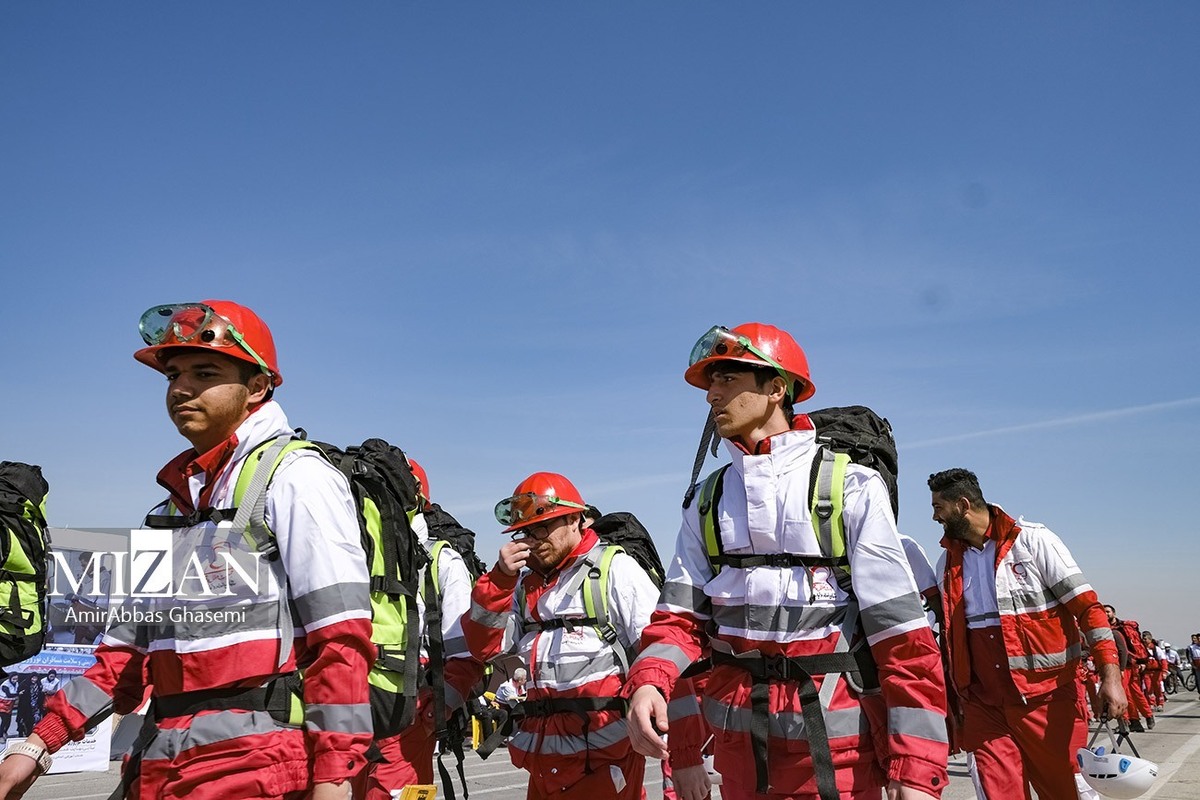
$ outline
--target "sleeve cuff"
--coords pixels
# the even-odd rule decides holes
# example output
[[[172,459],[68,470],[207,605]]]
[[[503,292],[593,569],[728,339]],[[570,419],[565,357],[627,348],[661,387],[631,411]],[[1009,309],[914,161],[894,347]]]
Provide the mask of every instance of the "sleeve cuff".
[[[496,566],[488,573],[490,581],[496,586],[502,589],[512,590],[516,587],[519,575],[508,575]]]
[[[937,798],[941,797],[943,790],[947,787],[949,778],[946,765],[937,765],[918,758],[898,756],[891,759],[888,765],[888,781],[898,781],[904,785],[930,794]]]
[[[669,764],[674,769],[678,769],[701,765],[703,761],[702,747],[694,745],[676,746],[675,742],[668,736]]]
[[[348,780],[359,772],[366,765],[366,760],[363,754],[355,752],[326,752],[315,756],[313,764],[313,783],[328,783],[339,784]]]
[[[67,744],[72,738],[63,718],[55,713],[50,713],[41,719],[35,726],[33,730],[46,744],[48,751],[53,754]]]

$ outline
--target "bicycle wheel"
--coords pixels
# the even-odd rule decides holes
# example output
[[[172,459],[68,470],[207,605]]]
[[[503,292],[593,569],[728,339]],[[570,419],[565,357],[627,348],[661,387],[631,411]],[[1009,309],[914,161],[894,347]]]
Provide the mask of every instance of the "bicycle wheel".
[[[1163,678],[1163,689],[1166,695],[1173,695],[1178,689],[1176,676],[1172,673]]]
[[[1184,688],[1188,691],[1196,691],[1196,679],[1195,670],[1185,675],[1183,679]]]

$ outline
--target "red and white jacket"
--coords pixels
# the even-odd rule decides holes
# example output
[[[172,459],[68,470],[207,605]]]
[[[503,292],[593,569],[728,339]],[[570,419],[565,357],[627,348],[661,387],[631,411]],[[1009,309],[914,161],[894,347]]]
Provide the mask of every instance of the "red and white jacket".
[[[191,619],[172,609],[191,611],[211,607],[213,600],[204,598],[194,571],[187,583],[190,597],[173,596],[146,600],[139,610],[154,617],[140,623],[118,621],[110,627],[96,653],[97,663],[48,700],[47,714],[34,729],[54,752],[111,711],[130,713],[142,702],[145,686],[152,685],[155,698],[217,688],[250,688],[264,685],[276,676],[304,669],[305,730],[313,782],[343,782],[362,768],[372,736],[366,672],[374,659],[367,571],[354,504],[346,478],[315,450],[305,449],[287,454],[276,470],[266,492],[265,520],[277,543],[288,596],[280,602],[281,583],[273,567],[260,570],[258,592],[234,575],[228,586],[214,556],[223,550],[245,554],[252,549],[230,522],[205,522],[170,532],[177,563],[174,586],[182,591],[179,564],[196,552],[216,592],[233,592],[220,600],[234,619]],[[188,449],[160,471],[159,480],[172,498],[151,513],[187,514],[198,508],[231,509],[236,482],[248,454],[264,441],[293,433],[280,406],[269,401],[255,410],[227,441],[202,456]],[[213,747],[228,753],[232,742],[247,751],[269,748],[278,729],[265,714],[227,710],[199,712],[205,717],[204,735],[189,736],[189,719],[175,719],[161,728],[143,758],[174,758],[180,749]],[[293,641],[283,642],[283,630],[295,633]]]
[[[515,593],[519,578],[495,569],[479,578],[472,593],[472,605],[462,624],[468,647],[475,658],[485,662],[505,652],[518,654],[529,667],[526,701],[560,698],[620,698],[625,678],[621,656],[589,625],[543,631],[527,621],[588,617],[584,605],[583,580],[605,546],[593,531],[585,530],[581,542],[547,578],[526,570],[520,576],[526,601],[523,610]],[[545,793],[568,789],[584,777],[589,762],[592,770],[627,759],[632,752],[623,715],[617,711],[590,712],[586,738],[583,719],[569,712],[524,719],[508,745],[513,764],[528,769]],[[633,557],[618,552],[610,562],[608,582],[608,614],[618,633],[617,647],[635,649],[660,593]]]
[[[1001,629],[1009,670],[1019,693],[1026,698],[1046,694],[1074,680],[1083,649],[1080,637],[1081,630],[1096,665],[1118,663],[1117,648],[1100,601],[1063,542],[1045,526],[1022,519],[1015,521],[998,506],[992,505],[988,537],[996,543],[995,583]],[[969,544],[943,536],[941,543],[945,551],[939,560],[944,620],[942,644],[947,654],[952,688],[962,695],[972,682],[963,583],[963,555]]]
[[[837,683],[825,718],[838,786],[844,792],[883,785],[891,779],[939,796],[947,781],[946,695],[940,657],[896,528],[887,491],[877,472],[851,464],[845,479],[844,516],[853,588],[860,605],[860,618],[879,672],[881,695],[859,697],[838,674]],[[642,638],[642,652],[631,671],[626,693],[651,684],[668,697],[680,671],[699,658],[714,625],[715,639],[739,654],[756,650],[766,655],[799,656],[834,652],[846,620],[848,597],[825,568],[723,567],[715,577],[704,544],[696,502],[686,509],[660,604]],[[821,554],[810,515],[810,467],[818,450],[809,418],[797,414],[792,429],[760,442],[753,453],[727,441],[731,459],[718,512],[724,551],[729,554]],[[752,791],[757,782],[750,732],[751,678],[744,670],[718,664],[710,674],[703,710],[716,735],[715,766],[728,782]],[[802,720],[798,681],[770,685],[769,767],[772,792],[816,797],[817,788]],[[885,775],[876,759],[887,764]]]

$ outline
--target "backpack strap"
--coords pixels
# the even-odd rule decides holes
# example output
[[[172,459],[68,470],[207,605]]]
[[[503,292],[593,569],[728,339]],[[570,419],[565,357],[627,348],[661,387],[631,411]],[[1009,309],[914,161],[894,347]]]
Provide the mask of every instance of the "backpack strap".
[[[588,568],[583,597],[586,615],[595,620],[593,624],[598,634],[615,652],[621,664],[622,674],[627,676],[631,660],[629,650],[620,640],[619,631],[612,621],[609,609],[609,577],[613,558],[625,549],[617,545],[605,545],[601,553],[599,561]]]
[[[708,475],[700,491],[700,502],[698,509],[704,542],[714,576],[719,573],[725,561],[719,526],[718,511],[723,492],[724,475],[731,465],[726,464]]]
[[[810,504],[811,517],[822,555],[835,560],[834,574],[839,585],[845,592],[853,597],[849,563],[846,551],[846,534],[843,517],[845,478],[850,459],[847,454],[836,452],[827,447],[821,446],[813,461],[810,477],[812,496]]]

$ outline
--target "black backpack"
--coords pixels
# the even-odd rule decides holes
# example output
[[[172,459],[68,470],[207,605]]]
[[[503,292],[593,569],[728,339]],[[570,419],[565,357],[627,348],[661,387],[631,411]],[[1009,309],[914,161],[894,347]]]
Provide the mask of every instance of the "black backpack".
[[[430,540],[444,540],[462,557],[473,581],[477,580],[487,569],[487,565],[478,555],[475,549],[476,534],[463,526],[451,515],[436,503],[429,503],[423,513],[427,525]]]
[[[41,651],[46,638],[47,576],[50,542],[45,515],[45,502],[49,487],[38,466],[5,461],[0,463],[0,677],[4,668],[27,659]]]
[[[883,477],[888,489],[894,514],[898,519],[898,454],[890,423],[865,406],[850,406],[846,407],[834,407],[808,412],[807,416],[814,425],[818,444],[826,445],[836,452],[846,453],[854,463],[874,469]]]
[[[614,512],[600,516],[589,526],[594,530],[602,541],[619,546],[638,563],[660,590],[664,584],[665,570],[656,547],[648,531],[631,512]]]

